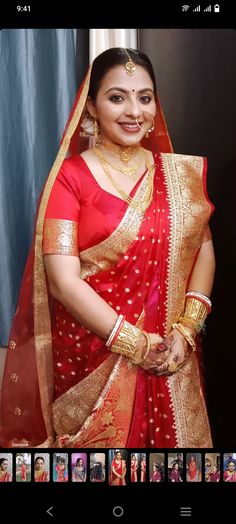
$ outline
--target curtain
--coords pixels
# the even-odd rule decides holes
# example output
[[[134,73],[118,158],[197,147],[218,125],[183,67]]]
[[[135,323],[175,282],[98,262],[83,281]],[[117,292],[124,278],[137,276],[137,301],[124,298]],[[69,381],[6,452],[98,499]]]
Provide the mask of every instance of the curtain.
[[[111,47],[116,47],[137,48],[137,29],[90,29],[90,62],[92,62],[97,55],[101,53],[105,50]]]
[[[88,63],[88,30],[58,29],[8,29],[0,31],[0,149],[0,293],[0,345],[7,345],[10,326],[15,309],[21,280],[32,236],[34,219],[38,197],[58,150],[59,142],[77,90],[77,80],[81,80]]]

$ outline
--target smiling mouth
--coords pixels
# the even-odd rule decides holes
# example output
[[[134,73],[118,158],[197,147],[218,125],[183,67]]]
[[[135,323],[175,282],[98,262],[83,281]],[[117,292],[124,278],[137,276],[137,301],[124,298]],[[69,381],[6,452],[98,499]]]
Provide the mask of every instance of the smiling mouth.
[[[139,122],[135,121],[136,122],[118,122],[118,124],[124,126],[137,127],[141,126],[143,122]]]

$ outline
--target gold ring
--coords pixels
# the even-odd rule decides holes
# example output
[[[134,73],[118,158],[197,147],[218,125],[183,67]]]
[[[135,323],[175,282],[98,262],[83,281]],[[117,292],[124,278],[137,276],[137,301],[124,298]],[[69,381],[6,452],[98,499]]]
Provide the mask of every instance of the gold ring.
[[[168,371],[172,373],[173,373],[177,370],[178,366],[174,361],[170,361],[172,362],[169,362],[168,367]]]

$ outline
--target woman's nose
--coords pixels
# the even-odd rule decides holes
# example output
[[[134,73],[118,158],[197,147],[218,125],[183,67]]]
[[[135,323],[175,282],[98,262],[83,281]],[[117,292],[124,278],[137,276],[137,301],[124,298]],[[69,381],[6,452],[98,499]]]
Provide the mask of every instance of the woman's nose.
[[[128,116],[130,116],[135,119],[136,119],[141,116],[141,112],[142,114],[139,104],[135,101],[130,101],[127,108],[126,112]]]

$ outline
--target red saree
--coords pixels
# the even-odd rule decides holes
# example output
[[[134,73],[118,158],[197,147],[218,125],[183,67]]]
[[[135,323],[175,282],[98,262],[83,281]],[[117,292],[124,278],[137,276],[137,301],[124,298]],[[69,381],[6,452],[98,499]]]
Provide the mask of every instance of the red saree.
[[[80,120],[88,92],[89,74],[78,95],[62,141],[61,147],[42,194],[37,219],[34,243],[27,263],[18,306],[11,333],[3,383],[0,446],[29,446],[134,448],[143,447],[211,447],[211,436],[201,384],[199,357],[194,353],[182,369],[170,377],[157,377],[133,365],[125,358],[109,352],[103,340],[87,330],[74,319],[63,306],[49,297],[43,262],[43,253],[61,253],[80,257],[82,278],[119,313],[124,314],[130,323],[135,324],[149,332],[158,332],[162,335],[168,334],[182,312],[187,284],[203,239],[212,209],[206,194],[206,163],[204,158],[173,154],[158,98],[154,135],[144,144],[153,149],[155,169],[144,173],[130,194],[140,205],[140,210],[130,207],[121,199],[101,189],[81,157],[76,155],[64,160],[69,147],[74,150],[79,136]],[[141,211],[151,177],[153,185],[153,199],[147,210]],[[156,153],[158,149],[166,152]]]
[[[0,482],[10,482],[12,481],[12,477],[11,474],[6,471],[2,472],[4,471],[0,472]]]
[[[137,460],[131,460],[131,474],[130,479],[131,477],[131,482],[137,482],[138,478],[137,480],[137,475],[138,465]]]
[[[146,462],[142,461],[141,462],[141,476],[140,481],[142,482],[146,482]]]
[[[34,481],[37,482],[48,482],[49,480],[49,476],[48,472],[44,471],[41,472],[35,471],[34,476]]]
[[[125,460],[121,460],[113,459],[111,465],[109,483],[111,485],[126,485],[125,473],[126,471],[126,464]]]

